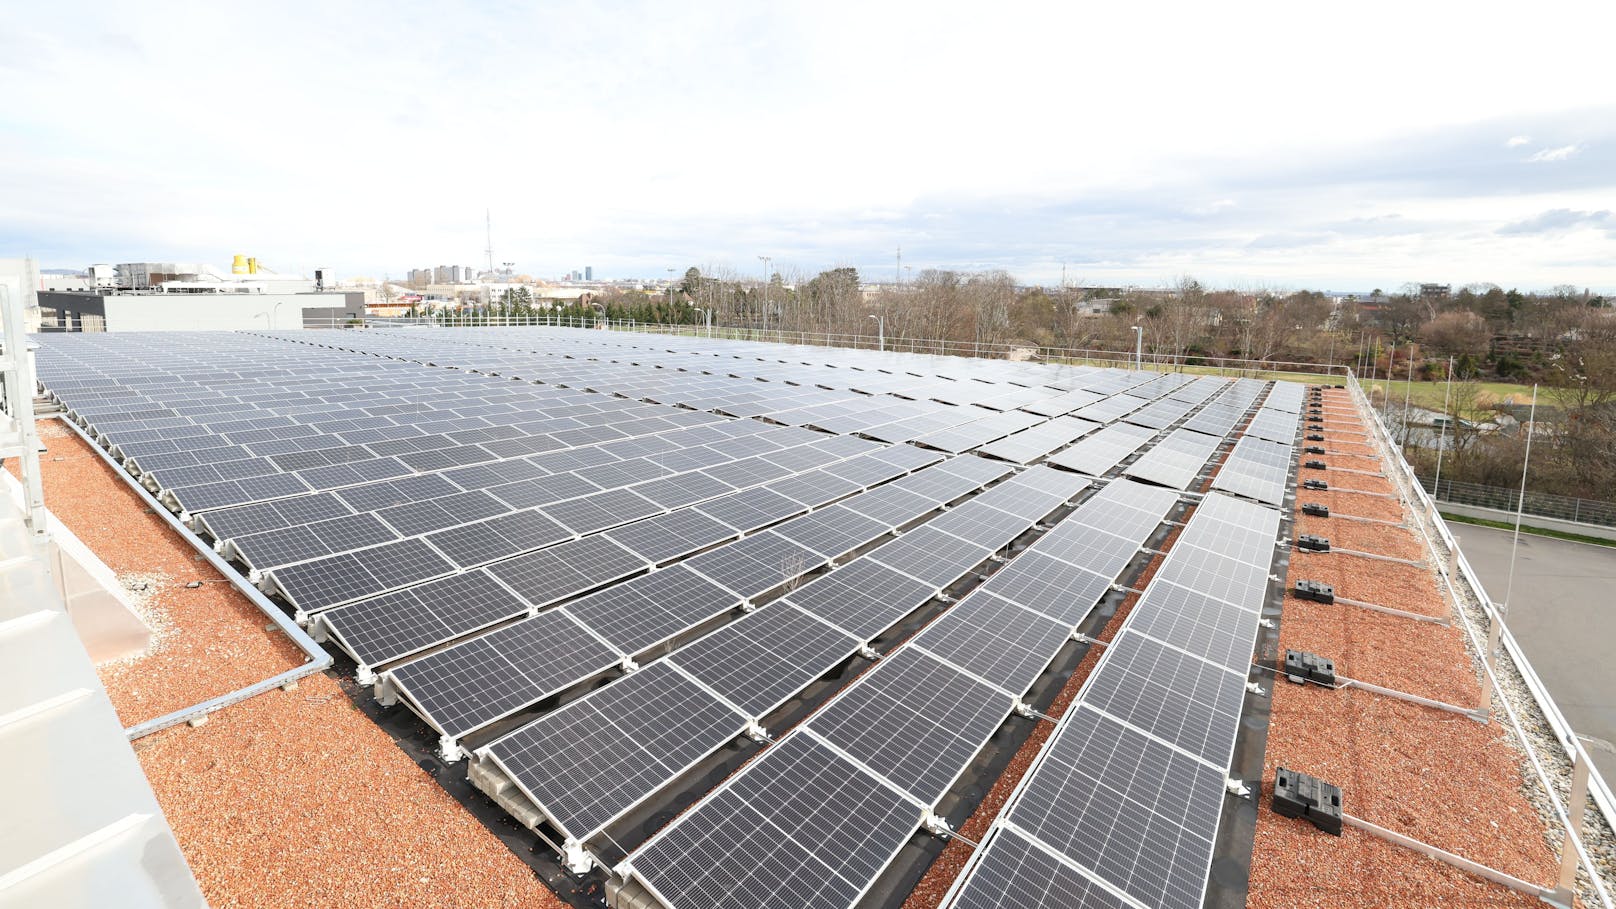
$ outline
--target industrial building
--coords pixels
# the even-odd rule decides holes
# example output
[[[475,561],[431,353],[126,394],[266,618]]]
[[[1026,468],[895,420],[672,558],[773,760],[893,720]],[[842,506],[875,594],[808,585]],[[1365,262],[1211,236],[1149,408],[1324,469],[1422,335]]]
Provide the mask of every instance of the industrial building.
[[[38,292],[37,327],[46,332],[154,331],[190,328],[212,330],[293,329],[334,326],[365,317],[363,293],[329,290],[334,283],[327,269],[317,269],[313,278],[274,273],[252,257],[237,255],[229,272],[201,263],[143,262],[89,265],[84,289]]]
[[[40,466],[64,513],[130,509],[123,534],[83,534],[127,562],[172,565],[168,650],[102,673],[202,894],[215,903],[338,902],[414,905],[813,909],[1486,905],[1610,906],[1612,796],[1348,370],[1329,386],[1240,374],[1217,375],[542,327],[270,331],[38,334],[38,387],[59,457]],[[0,905],[14,876],[0,850]]]

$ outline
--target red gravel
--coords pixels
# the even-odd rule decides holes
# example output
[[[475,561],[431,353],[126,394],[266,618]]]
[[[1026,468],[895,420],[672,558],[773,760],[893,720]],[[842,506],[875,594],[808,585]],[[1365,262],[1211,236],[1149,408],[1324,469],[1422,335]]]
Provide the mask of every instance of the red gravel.
[[[1343,549],[1417,561],[1424,561],[1426,554],[1420,541],[1404,528],[1346,520],[1337,517],[1323,518],[1298,514],[1297,533],[1318,535],[1330,539],[1333,549]],[[1343,558],[1355,558],[1349,554]]]
[[[247,686],[303,662],[301,652],[281,635],[264,632],[269,620],[177,534],[80,439],[51,419],[38,422],[49,451],[41,456],[44,492],[51,512],[89,547],[134,593],[158,628],[156,645],[147,655],[99,667],[99,673],[122,723],[133,725]],[[193,580],[206,582],[199,589],[184,586]]]
[[[1559,863],[1547,844],[1543,823],[1525,795],[1522,759],[1500,726],[1362,691],[1296,686],[1277,679],[1275,683],[1247,906],[1256,909],[1325,906],[1346,909],[1416,906],[1537,906],[1538,901],[1348,827],[1340,839],[1325,835],[1304,822],[1278,816],[1269,809],[1273,772],[1281,765],[1319,776],[1342,787],[1346,812],[1530,881],[1554,881]],[[1392,616],[1344,604],[1322,605],[1285,597],[1281,627],[1282,646],[1333,656],[1342,675],[1464,706],[1477,705],[1481,696],[1473,661],[1461,630]],[[1335,584],[1338,595],[1430,615],[1448,616],[1451,610],[1430,570],[1360,558],[1294,553],[1286,584],[1305,577]],[[1303,501],[1326,501],[1334,511],[1402,520],[1395,500],[1345,494],[1338,500],[1334,480],[1330,493],[1303,492]],[[1407,528],[1360,525],[1380,547],[1350,547],[1396,555],[1422,546]],[[1332,518],[1298,526],[1330,525],[1332,541],[1350,539]],[[1385,480],[1354,476],[1354,486],[1390,490]],[[1370,501],[1393,506],[1394,514],[1366,512]],[[1345,391],[1326,394],[1345,403]]]

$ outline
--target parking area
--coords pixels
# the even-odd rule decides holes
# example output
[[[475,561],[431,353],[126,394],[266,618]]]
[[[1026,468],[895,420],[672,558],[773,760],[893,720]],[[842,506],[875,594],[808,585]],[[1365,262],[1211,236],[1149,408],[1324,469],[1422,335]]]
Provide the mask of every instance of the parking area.
[[[1542,679],[1577,732],[1616,742],[1616,588],[1616,548],[1560,540],[1523,533],[1520,538],[1508,624]],[[1450,526],[1461,539],[1461,547],[1493,599],[1502,604],[1508,586],[1512,533],[1505,530],[1455,523]],[[1595,762],[1606,780],[1616,782],[1616,755],[1592,749]]]

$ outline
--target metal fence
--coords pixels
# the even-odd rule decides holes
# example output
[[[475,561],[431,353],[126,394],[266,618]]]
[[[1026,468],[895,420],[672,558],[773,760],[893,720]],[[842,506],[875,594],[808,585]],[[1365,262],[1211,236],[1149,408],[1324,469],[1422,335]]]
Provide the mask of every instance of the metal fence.
[[[459,311],[428,317],[321,319],[304,317],[303,328],[347,328],[430,327],[439,328],[545,326],[624,331],[810,346],[824,346],[911,353],[1019,360],[1062,366],[1098,365],[1131,367],[1135,363],[1135,351],[1047,347],[863,334],[804,332],[734,326],[683,324],[659,324],[589,317],[563,317],[546,313],[501,315]],[[1139,364],[1143,369],[1238,377],[1338,383],[1345,381],[1348,365],[1198,356],[1167,356],[1144,353]]]
[[[1587,499],[1527,491],[1524,500],[1523,513],[1589,524],[1616,527],[1616,502]],[[1508,512],[1515,511],[1520,500],[1520,490],[1446,480],[1442,480],[1439,489],[1431,476],[1419,476],[1420,484],[1437,500],[1496,509]]]

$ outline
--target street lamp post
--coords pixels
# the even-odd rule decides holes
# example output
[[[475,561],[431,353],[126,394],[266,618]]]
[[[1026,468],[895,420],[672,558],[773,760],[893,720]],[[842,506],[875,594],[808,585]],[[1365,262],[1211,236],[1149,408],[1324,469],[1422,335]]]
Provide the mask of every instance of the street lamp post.
[[[703,310],[705,321],[707,337],[712,338],[712,312],[711,308],[704,308]]]
[[[1135,325],[1130,328],[1136,335],[1136,353],[1135,364],[1136,370],[1142,370],[1142,342],[1143,330],[1141,325]]]
[[[867,317],[878,322],[878,351],[884,351],[884,316],[880,315],[871,315]]]
[[[272,309],[269,324],[272,330],[275,326],[278,318],[278,309],[285,304],[285,301],[281,301],[276,303]]]
[[[772,257],[760,254],[757,258],[763,263],[763,280],[760,290],[760,308],[764,330],[767,330],[767,310],[770,267],[772,263]]]

